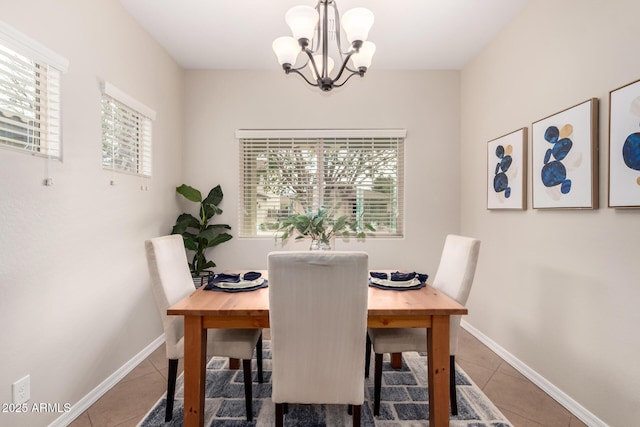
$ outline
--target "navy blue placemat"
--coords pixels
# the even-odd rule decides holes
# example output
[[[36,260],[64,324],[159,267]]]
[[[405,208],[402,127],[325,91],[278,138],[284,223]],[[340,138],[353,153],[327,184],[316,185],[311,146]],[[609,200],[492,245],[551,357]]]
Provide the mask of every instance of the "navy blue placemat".
[[[231,288],[218,286],[219,283],[240,283],[241,280],[248,281],[258,280],[261,276],[260,272],[250,271],[242,274],[230,274],[222,273],[216,274],[209,279],[208,284],[203,288],[206,290],[210,290],[226,292],[245,292],[267,287],[268,285],[268,280],[264,279],[263,282],[258,285],[244,288]]]
[[[370,272],[369,286],[386,290],[411,290],[423,288],[429,275],[415,272],[407,273],[402,273],[397,271],[389,274],[382,272]],[[371,278],[394,281],[404,281],[416,278],[421,282],[413,286],[401,287],[388,286],[381,284],[372,282]]]

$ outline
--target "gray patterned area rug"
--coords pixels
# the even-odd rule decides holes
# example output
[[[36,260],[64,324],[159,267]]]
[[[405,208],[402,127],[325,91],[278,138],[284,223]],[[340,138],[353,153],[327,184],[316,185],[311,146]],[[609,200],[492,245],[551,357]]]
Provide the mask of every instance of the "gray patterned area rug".
[[[242,427],[246,426],[265,427],[275,425],[275,409],[271,399],[271,362],[270,341],[264,340],[263,348],[264,384],[257,383],[254,358],[253,409],[253,422],[246,421],[245,412],[243,374],[242,370],[228,370],[228,359],[215,357],[210,359],[207,364],[205,400],[205,427]],[[428,406],[426,354],[413,352],[403,353],[403,367],[398,370],[391,369],[387,354],[383,365],[383,378],[380,417],[373,417],[373,356],[370,377],[365,380],[365,402],[362,408],[361,426],[396,427],[409,427],[428,426]],[[463,427],[512,427],[508,421],[466,374],[457,365],[456,376],[458,407],[458,415],[450,419],[450,426]],[[285,427],[352,426],[346,405],[290,405],[285,418]],[[155,426],[183,426],[183,383],[181,375],[177,380],[173,417],[172,422],[164,423],[166,396],[160,399],[138,425],[142,427]]]

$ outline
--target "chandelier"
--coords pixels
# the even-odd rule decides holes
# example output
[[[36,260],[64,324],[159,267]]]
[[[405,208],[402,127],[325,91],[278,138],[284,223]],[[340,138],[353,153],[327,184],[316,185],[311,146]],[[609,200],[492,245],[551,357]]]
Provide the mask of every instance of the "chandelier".
[[[340,18],[335,0],[319,0],[315,7],[301,5],[292,8],[286,13],[285,19],[294,37],[280,37],[273,41],[272,47],[280,63],[286,74],[293,72],[301,76],[307,83],[328,92],[335,87],[341,87],[354,75],[363,76],[369,67],[376,48],[374,43],[367,41],[368,34],[374,20],[374,15],[370,10],[363,8],[350,9]],[[328,41],[330,37],[335,39],[341,63],[339,70],[333,79],[330,75],[334,66],[334,61],[329,55],[329,45]],[[340,23],[351,46],[346,52],[342,50],[340,35]],[[306,55],[304,63],[296,68],[296,63],[301,52]],[[333,20],[330,17],[330,8],[333,16]],[[351,60],[352,67],[347,63]]]

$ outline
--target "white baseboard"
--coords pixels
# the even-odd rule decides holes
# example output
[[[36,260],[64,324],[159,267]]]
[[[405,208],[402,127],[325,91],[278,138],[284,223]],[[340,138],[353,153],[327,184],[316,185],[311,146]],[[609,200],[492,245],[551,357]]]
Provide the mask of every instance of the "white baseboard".
[[[90,392],[71,407],[70,411],[63,414],[49,425],[49,427],[66,427],[84,412],[94,403],[114,386],[151,354],[161,345],[165,342],[164,334],[157,338],[116,371]]]
[[[588,426],[593,427],[607,427],[609,426],[557,387],[513,355],[499,345],[463,319],[461,322],[461,326],[480,341],[497,354],[514,368],[540,388]]]

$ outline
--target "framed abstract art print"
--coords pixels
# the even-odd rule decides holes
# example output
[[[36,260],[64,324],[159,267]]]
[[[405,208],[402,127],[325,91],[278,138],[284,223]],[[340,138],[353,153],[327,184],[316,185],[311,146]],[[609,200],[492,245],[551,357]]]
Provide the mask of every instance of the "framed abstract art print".
[[[491,210],[498,209],[505,209],[522,210],[526,209],[526,184],[527,144],[527,128],[522,128],[488,142],[487,149],[487,209]]]
[[[559,208],[592,209],[598,208],[598,100],[594,98],[533,123],[532,128],[532,196],[534,209],[555,209]]]
[[[610,92],[609,105],[609,184],[608,202],[610,208],[640,208],[640,79]]]

